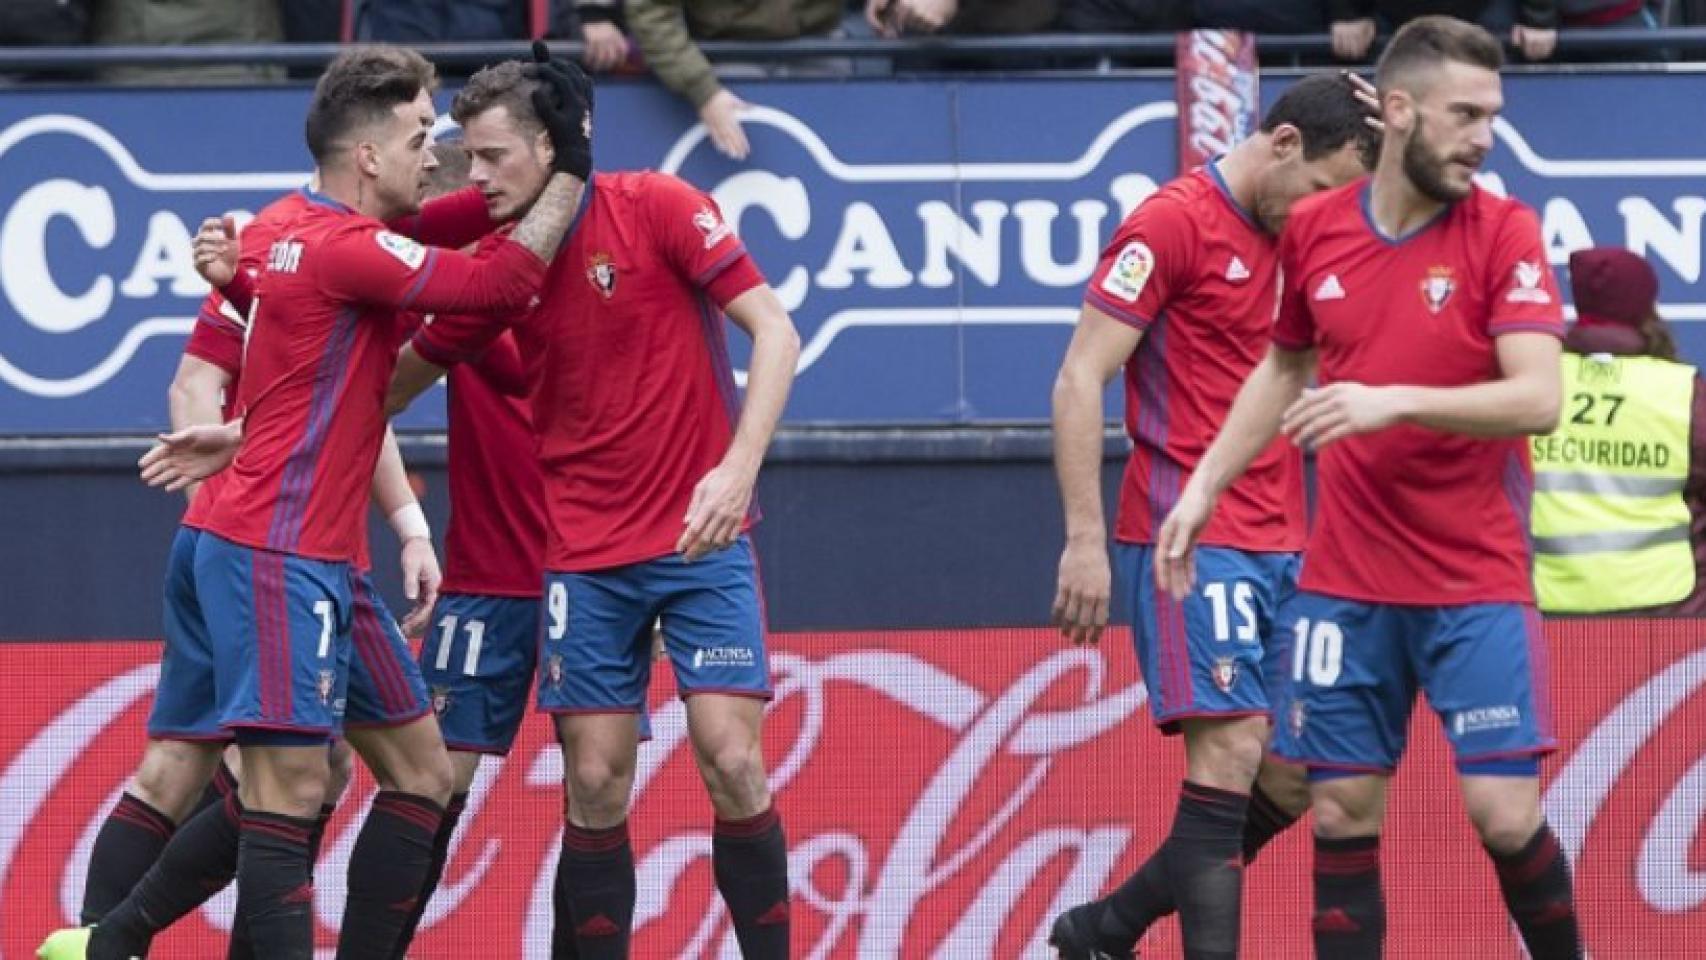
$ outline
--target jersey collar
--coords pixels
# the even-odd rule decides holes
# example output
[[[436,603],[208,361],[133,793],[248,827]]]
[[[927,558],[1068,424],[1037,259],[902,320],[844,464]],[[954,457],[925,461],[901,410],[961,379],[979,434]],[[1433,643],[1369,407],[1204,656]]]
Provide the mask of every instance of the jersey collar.
[[[1219,168],[1219,161],[1226,155],[1222,154],[1213,158],[1202,168],[1227,204],[1253,229],[1263,233],[1262,228],[1250,211],[1238,202]]]
[[[1372,234],[1389,245],[1398,246],[1421,234],[1442,220],[1454,207],[1456,203],[1447,203],[1425,221],[1412,229],[1398,236],[1388,235],[1380,228],[1372,214],[1371,202],[1373,178],[1369,177],[1362,186],[1359,192],[1359,204],[1365,223]]]
[[[304,185],[300,190],[302,194],[311,204],[328,208],[345,213],[353,213],[354,209],[346,205],[312,189]]]

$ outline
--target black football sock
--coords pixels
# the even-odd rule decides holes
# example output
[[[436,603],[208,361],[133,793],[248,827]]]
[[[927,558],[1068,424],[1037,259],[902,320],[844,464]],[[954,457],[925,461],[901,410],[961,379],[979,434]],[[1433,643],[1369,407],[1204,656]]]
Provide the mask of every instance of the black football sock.
[[[390,957],[397,948],[403,928],[413,915],[431,865],[434,839],[443,821],[444,808],[430,798],[396,791],[380,791],[357,838],[348,869],[348,899],[337,954],[338,960],[379,960]]]
[[[152,937],[203,903],[228,885],[236,872],[242,804],[233,791],[221,804],[204,808],[179,829],[151,867],[123,902],[113,908],[97,927],[89,946],[90,958],[127,957],[145,953]]]
[[[85,925],[97,923],[122,902],[155,862],[176,830],[176,824],[166,815],[127,791],[101,825],[91,852],[81,912],[81,922]]]
[[[1318,960],[1378,960],[1382,955],[1386,922],[1379,867],[1379,836],[1340,839],[1315,838],[1313,940]]]
[[[731,913],[744,960],[785,960],[789,955],[790,931],[790,897],[786,841],[779,815],[773,806],[762,813],[742,820],[716,820],[713,833],[713,868],[716,885]]]
[[[566,824],[554,888],[556,912],[553,940],[553,959],[575,956],[584,960],[627,960],[636,893],[635,869],[626,820],[614,827],[595,829]],[[558,952],[566,934],[573,941],[574,953]]]
[[[1248,798],[1245,794],[1186,781],[1182,785],[1174,825],[1161,850],[1179,914],[1186,960],[1221,960],[1236,957],[1239,945],[1243,875],[1242,837]]]
[[[1242,851],[1246,865],[1250,864],[1265,845],[1297,822],[1301,814],[1290,813],[1281,807],[1257,784],[1252,784],[1242,837]]]
[[[308,844],[317,819],[248,810],[243,814],[237,872],[240,912],[246,925],[258,960],[314,960],[313,889]]]
[[[1585,955],[1574,906],[1570,866],[1549,826],[1545,822],[1521,850],[1509,855],[1487,850],[1494,863],[1504,900],[1533,960],[1574,960]]]
[[[441,879],[448,859],[451,842],[466,804],[467,793],[453,794],[445,808],[440,826],[434,838],[429,866],[417,903],[401,932],[397,945],[392,955],[393,960],[403,960],[429,902]]]

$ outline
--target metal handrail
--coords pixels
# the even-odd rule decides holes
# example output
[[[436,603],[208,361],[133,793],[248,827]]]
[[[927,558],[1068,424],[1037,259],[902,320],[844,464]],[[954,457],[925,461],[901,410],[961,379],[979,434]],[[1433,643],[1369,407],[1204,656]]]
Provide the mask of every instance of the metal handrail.
[[[768,42],[710,41],[698,46],[711,60],[786,61],[831,57],[903,59],[961,56],[1003,61],[1036,60],[1040,58],[1171,58],[1175,40],[1173,34],[1061,34],[1012,36],[950,36],[889,39],[869,37],[817,37]],[[222,44],[191,46],[78,46],[0,47],[0,73],[51,70],[83,70],[120,66],[193,66],[238,64],[254,66],[315,67],[324,65],[342,49],[341,44]],[[1706,27],[1648,29],[1567,30],[1559,33],[1557,58],[1610,51],[1652,54],[1685,50],[1706,51]],[[415,48],[441,66],[469,67],[527,55],[527,44],[516,42],[421,44]],[[1305,35],[1260,35],[1257,47],[1265,56],[1330,57],[1330,38],[1323,34]],[[583,44],[565,41],[552,43],[553,50],[572,56],[581,54]]]

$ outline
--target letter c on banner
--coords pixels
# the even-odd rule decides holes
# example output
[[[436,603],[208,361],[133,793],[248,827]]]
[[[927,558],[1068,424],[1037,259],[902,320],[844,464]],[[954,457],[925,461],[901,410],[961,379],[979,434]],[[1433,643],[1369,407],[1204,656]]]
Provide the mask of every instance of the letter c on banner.
[[[63,334],[77,331],[105,315],[113,299],[113,280],[102,274],[81,294],[71,295],[54,283],[47,256],[47,228],[56,215],[68,218],[88,245],[99,250],[113,241],[117,225],[111,197],[103,187],[83,185],[67,179],[54,179],[38,184],[23,193],[0,224],[0,269],[6,298],[25,322],[44,333]]]

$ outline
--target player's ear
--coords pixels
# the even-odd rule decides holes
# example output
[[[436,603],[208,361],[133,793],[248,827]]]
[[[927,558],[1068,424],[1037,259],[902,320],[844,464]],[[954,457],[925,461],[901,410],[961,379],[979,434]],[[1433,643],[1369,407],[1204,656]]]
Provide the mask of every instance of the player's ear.
[[[1270,135],[1270,149],[1275,160],[1284,161],[1302,152],[1302,136],[1298,128],[1288,122],[1277,125]]]
[[[542,129],[535,134],[533,141],[533,154],[536,160],[543,166],[550,167],[554,163],[555,153],[549,134],[546,130]]]
[[[1388,130],[1407,133],[1414,127],[1416,104],[1410,92],[1396,86],[1381,93],[1382,116]]]
[[[368,141],[362,141],[355,144],[354,155],[358,171],[368,176],[378,176],[380,168],[379,151],[377,145]]]

